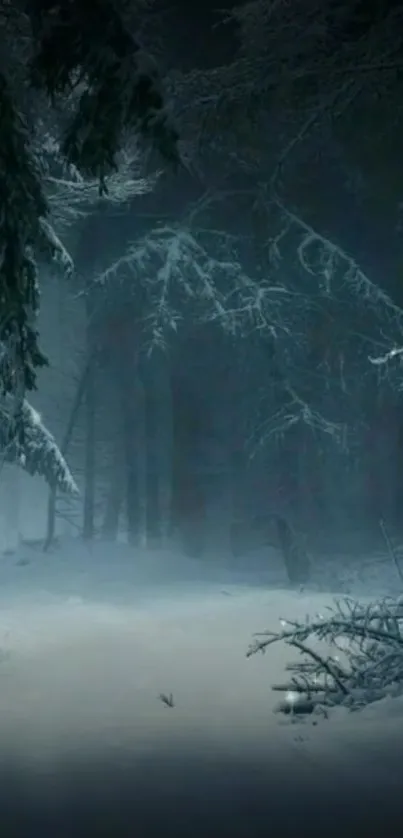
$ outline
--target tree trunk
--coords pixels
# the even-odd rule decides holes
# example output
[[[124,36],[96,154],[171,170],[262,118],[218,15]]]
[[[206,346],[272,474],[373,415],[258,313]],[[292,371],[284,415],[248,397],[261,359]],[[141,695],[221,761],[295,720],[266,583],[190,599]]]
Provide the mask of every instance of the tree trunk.
[[[1,529],[2,533],[2,541],[0,548],[4,553],[12,553],[16,552],[19,546],[20,542],[20,477],[18,466],[14,464],[4,464],[1,470],[1,499],[2,507],[1,511],[2,523]]]
[[[147,543],[151,546],[160,546],[168,541],[172,531],[173,430],[173,410],[170,372],[168,359],[165,353],[156,351],[144,366],[143,373],[145,390],[147,465]]]
[[[63,456],[66,457],[72,437],[79,412],[86,390],[92,360],[90,358],[80,378],[63,440],[60,449]],[[47,518],[47,528],[46,537],[43,548],[45,552],[49,549],[54,539],[55,534],[56,516],[57,486],[52,486],[49,492]]]
[[[193,392],[189,391],[184,381],[176,380],[174,389],[174,503],[173,501],[175,525],[184,553],[192,557],[199,557],[203,553],[205,536],[205,494],[199,470],[199,465],[201,461],[201,440],[203,436],[203,429],[200,405],[196,401]]]
[[[118,536],[120,518],[124,496],[124,473],[123,450],[121,435],[117,432],[114,454],[110,472],[110,480],[102,529],[103,538],[108,541],[116,541]]]
[[[310,575],[310,564],[308,556],[302,545],[298,541],[298,539],[287,521],[281,516],[274,516],[276,522],[279,547],[283,557],[285,567],[290,585],[300,585],[308,582]]]
[[[159,484],[157,439],[157,429],[156,400],[154,392],[153,381],[148,381],[145,390],[145,424],[146,446],[146,540],[148,546],[158,546],[160,538]]]
[[[230,448],[226,443],[225,435],[218,433],[214,446],[210,444],[209,459],[209,470],[203,480],[205,488],[206,506],[206,532],[205,549],[211,554],[228,559],[232,553],[233,509],[233,466]]]
[[[160,390],[161,396],[160,409],[157,416],[159,420],[159,449],[160,453],[159,462],[159,500],[160,522],[160,533],[162,546],[166,546],[171,539],[173,524],[173,460],[174,456],[173,445],[173,403],[171,374],[168,363],[168,359],[165,359],[165,373],[163,385]]]
[[[132,544],[144,546],[146,541],[146,452],[145,429],[144,392],[138,377],[136,367],[131,372],[121,376],[121,396],[126,476],[126,506],[128,541]]]
[[[83,539],[90,542],[94,536],[95,491],[95,429],[96,425],[95,418],[96,414],[95,393],[95,370],[93,364],[89,371],[88,375],[86,391],[86,432],[85,455],[85,479],[84,500],[83,523]]]

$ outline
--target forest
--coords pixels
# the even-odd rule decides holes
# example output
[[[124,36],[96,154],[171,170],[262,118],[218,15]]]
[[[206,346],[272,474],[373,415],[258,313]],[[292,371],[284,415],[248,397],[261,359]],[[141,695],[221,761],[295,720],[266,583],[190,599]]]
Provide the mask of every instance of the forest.
[[[0,0],[0,781],[1,837],[73,838],[174,835],[179,838],[340,835],[401,834],[401,721],[403,717],[403,163],[403,2],[389,0],[31,0]],[[396,811],[400,828],[388,828]]]
[[[2,298],[1,345],[2,418],[0,428],[3,461],[45,479],[49,496],[42,495],[43,549],[53,549],[61,533],[151,547],[174,544],[191,557],[222,555],[235,562],[253,547],[280,546],[290,582],[307,581],[309,555],[328,550],[361,553],[383,545],[385,532],[399,539],[403,498],[401,383],[402,336],[401,243],[402,9],[399,3],[303,3],[246,2],[213,14],[215,46],[211,51],[207,30],[200,33],[206,44],[195,61],[177,46],[182,10],[172,11],[161,2],[96,0],[89,9],[78,3],[0,2],[2,52],[0,78],[0,175],[2,186],[0,294]]]

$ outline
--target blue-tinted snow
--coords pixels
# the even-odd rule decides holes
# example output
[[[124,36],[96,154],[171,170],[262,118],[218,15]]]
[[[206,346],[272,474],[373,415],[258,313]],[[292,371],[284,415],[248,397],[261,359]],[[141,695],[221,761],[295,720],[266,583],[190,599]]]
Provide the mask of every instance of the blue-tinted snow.
[[[272,548],[255,552],[236,561],[218,556],[208,556],[202,559],[193,559],[173,550],[158,551],[130,547],[122,543],[112,544],[95,542],[91,548],[79,539],[67,539],[48,553],[44,553],[40,543],[33,545],[23,544],[14,552],[0,556],[0,599],[37,593],[111,601],[125,602],[185,596],[189,592],[199,596],[220,591],[224,595],[235,595],[245,591],[289,589],[287,579],[280,555]],[[387,553],[358,557],[348,555],[318,555],[312,559],[312,579],[304,591],[321,592],[342,595],[378,597],[402,592],[403,586],[391,557]]]

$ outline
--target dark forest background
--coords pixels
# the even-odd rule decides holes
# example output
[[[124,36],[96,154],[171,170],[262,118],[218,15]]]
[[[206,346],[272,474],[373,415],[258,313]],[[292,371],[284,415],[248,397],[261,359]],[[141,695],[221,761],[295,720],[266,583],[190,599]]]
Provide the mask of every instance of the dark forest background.
[[[133,7],[129,25],[158,62],[169,109],[179,133],[182,165],[174,172],[130,137],[122,151],[119,172],[111,177],[105,197],[61,158],[57,132],[63,119],[30,93],[28,105],[34,112],[37,148],[56,232],[76,266],[70,279],[40,263],[41,308],[38,331],[51,365],[40,372],[33,400],[64,454],[80,490],[79,498],[42,490],[32,477],[15,489],[15,479],[3,469],[7,504],[21,509],[16,525],[20,537],[42,538],[49,549],[57,535],[70,533],[155,547],[172,544],[192,556],[226,555],[232,561],[281,538],[279,521],[285,522],[303,551],[366,552],[380,546],[383,522],[396,538],[402,535],[403,485],[403,415],[400,349],[403,345],[402,235],[403,11],[402,3],[272,2],[257,0],[216,11],[213,5],[156,2]]]

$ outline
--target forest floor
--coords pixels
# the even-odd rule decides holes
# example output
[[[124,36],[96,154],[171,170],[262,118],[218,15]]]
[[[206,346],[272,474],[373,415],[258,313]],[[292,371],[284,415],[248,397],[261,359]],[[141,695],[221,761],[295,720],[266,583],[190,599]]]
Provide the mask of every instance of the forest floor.
[[[270,585],[256,569],[248,574],[214,566],[202,573],[198,564],[181,558],[139,555],[135,572],[127,549],[100,548],[91,554],[69,546],[45,558],[27,546],[17,555],[4,557],[0,573],[0,801],[4,814],[2,836],[69,838],[94,835],[160,837],[162,832],[195,838],[212,835],[251,838],[270,834],[308,836],[328,834],[359,835],[360,827],[395,838],[391,820],[403,812],[401,762],[403,751],[403,699],[386,699],[356,714],[336,709],[327,720],[310,717],[295,725],[273,711],[279,696],[270,689],[274,683],[284,681],[289,649],[277,643],[263,655],[244,656],[254,632],[278,627],[280,617],[300,619],[324,610],[332,601],[332,594],[318,589],[298,592]],[[370,595],[364,580],[354,577],[358,595]],[[133,811],[140,831],[133,832]]]

